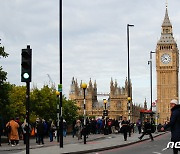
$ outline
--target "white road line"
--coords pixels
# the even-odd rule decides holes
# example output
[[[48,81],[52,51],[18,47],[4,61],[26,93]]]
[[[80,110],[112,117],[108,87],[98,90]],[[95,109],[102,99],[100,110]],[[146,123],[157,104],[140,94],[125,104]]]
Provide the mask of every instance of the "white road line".
[[[168,149],[167,147],[163,149],[161,150],[164,151]]]
[[[163,153],[156,152],[152,152],[155,154],[161,154]]]

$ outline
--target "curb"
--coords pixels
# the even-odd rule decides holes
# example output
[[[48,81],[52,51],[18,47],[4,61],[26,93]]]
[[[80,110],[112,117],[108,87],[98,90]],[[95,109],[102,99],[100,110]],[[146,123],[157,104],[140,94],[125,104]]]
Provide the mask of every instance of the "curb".
[[[19,146],[20,147],[17,146],[12,148],[11,145],[10,147],[6,147],[6,149],[1,149],[0,147],[0,152],[3,151],[13,151],[26,150],[26,145],[25,147]],[[43,145],[34,145],[30,146],[29,150],[30,149],[35,149],[47,147],[57,146],[59,143],[58,141],[56,144],[52,145],[45,145],[47,144]],[[90,138],[87,142],[99,140],[105,139],[105,136],[102,136],[97,138],[91,139]],[[78,143],[82,143],[85,141],[81,141]],[[68,144],[63,144],[65,145],[69,144],[67,143]]]
[[[102,151],[109,150],[113,149],[127,146],[142,142],[150,139],[150,137],[140,140],[134,141],[126,144],[125,142],[125,144],[117,145],[109,147],[105,147],[97,149],[92,149],[84,151],[82,151],[70,152],[72,154],[80,154],[89,153]],[[160,134],[158,134],[155,136],[153,137],[155,138],[162,135],[166,134],[168,132],[164,132]],[[69,154],[69,152],[65,152],[65,153],[62,154]]]

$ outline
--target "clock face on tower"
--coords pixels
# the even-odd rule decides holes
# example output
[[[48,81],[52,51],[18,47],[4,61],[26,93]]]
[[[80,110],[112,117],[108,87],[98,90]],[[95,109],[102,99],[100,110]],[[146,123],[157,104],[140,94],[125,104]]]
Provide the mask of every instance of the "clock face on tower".
[[[165,53],[163,54],[162,54],[161,58],[161,62],[164,64],[168,64],[171,60],[171,56],[169,54]]]

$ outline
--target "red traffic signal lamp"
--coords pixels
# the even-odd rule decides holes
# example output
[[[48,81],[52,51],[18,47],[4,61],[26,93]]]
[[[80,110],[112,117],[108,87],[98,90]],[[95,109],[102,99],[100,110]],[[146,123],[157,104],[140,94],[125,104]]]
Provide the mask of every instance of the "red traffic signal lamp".
[[[22,49],[21,58],[21,82],[31,82],[31,76],[32,60],[32,48],[31,50],[29,45],[28,44],[27,49]]]

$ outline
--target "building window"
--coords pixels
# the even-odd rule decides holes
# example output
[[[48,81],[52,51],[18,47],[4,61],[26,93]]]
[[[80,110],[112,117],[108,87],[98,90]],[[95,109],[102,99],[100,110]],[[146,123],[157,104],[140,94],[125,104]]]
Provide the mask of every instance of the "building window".
[[[120,109],[121,107],[121,102],[120,100],[117,104],[117,108]]]

